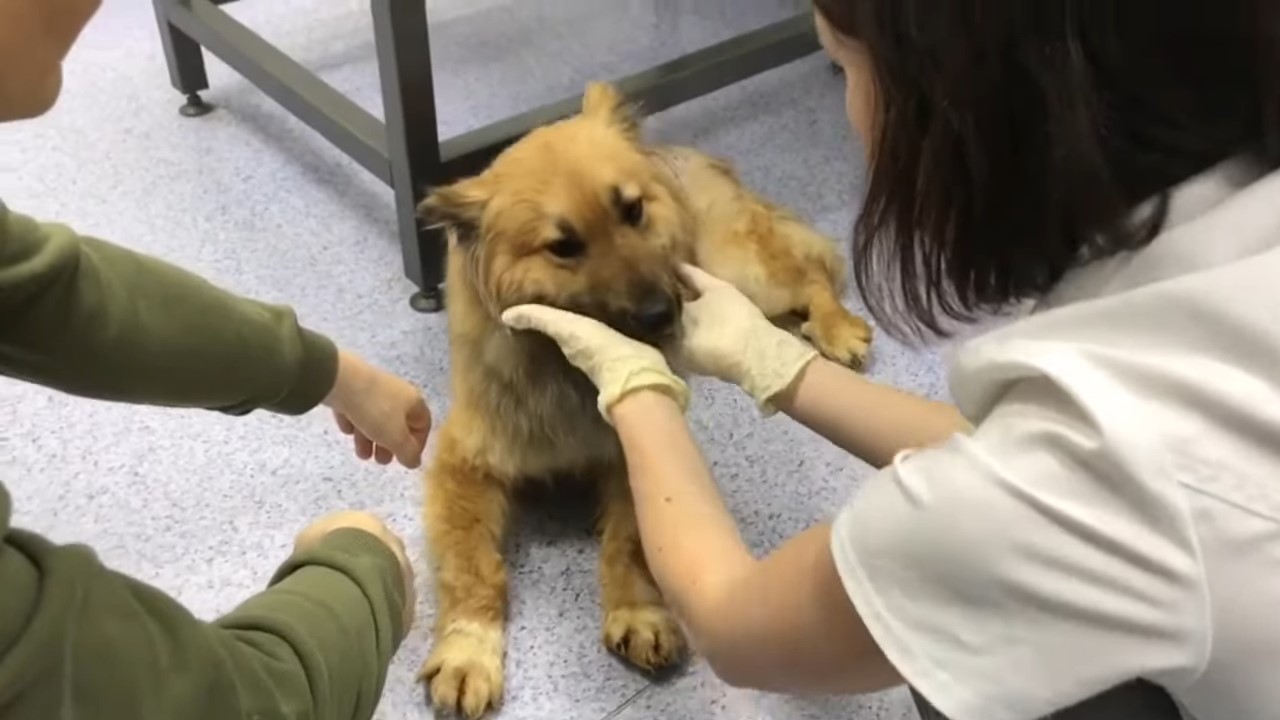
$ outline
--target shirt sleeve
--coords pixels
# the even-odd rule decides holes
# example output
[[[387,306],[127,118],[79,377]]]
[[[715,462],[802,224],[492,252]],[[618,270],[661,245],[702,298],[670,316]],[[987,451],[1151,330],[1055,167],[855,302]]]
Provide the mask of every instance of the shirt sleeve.
[[[405,589],[398,559],[375,537],[359,530],[343,529],[329,534],[308,550],[294,554],[276,573],[267,588],[215,622],[203,622],[161,590],[105,567],[89,547],[58,544],[32,533],[9,528],[9,495],[0,484],[0,682],[0,702],[5,718],[129,718],[135,720],[222,720],[230,718],[309,718],[313,720],[367,720],[373,715],[385,683],[388,665],[406,633],[403,617]]]
[[[114,401],[201,408],[242,415],[258,408],[286,414],[301,414],[319,404],[331,389],[337,372],[337,349],[330,340],[300,326],[292,309],[241,298],[171,264],[76,232],[65,225],[41,222],[10,211],[0,202],[0,374],[82,396]]]
[[[1165,683],[1189,682],[1200,671],[1207,649],[1207,604],[1190,522],[1170,477],[1159,473],[1160,453],[1112,455],[1103,425],[1119,420],[1141,433],[1139,418],[1111,418],[1104,424],[1070,400],[1071,394],[1047,379],[1032,378],[1016,383],[970,436],[958,436],[937,447],[906,453],[871,480],[839,515],[833,527],[832,552],[846,590],[874,638],[907,682],[951,720],[1024,720],[1041,717],[1138,677]]]

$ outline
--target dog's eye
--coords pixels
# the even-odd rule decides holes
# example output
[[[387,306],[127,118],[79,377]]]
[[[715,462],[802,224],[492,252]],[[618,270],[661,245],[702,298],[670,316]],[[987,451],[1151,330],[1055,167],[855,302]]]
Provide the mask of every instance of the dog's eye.
[[[586,245],[579,239],[571,237],[565,237],[550,243],[546,248],[550,253],[561,259],[575,259],[585,254],[586,249]]]
[[[637,226],[642,222],[644,215],[644,207],[643,200],[639,197],[623,201],[620,208],[623,221],[628,225],[633,227]]]

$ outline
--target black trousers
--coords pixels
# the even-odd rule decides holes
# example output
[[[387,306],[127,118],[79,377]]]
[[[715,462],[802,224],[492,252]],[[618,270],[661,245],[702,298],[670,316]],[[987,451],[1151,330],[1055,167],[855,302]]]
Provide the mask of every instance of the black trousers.
[[[1068,708],[1056,712],[1041,720],[1179,720],[1181,715],[1172,698],[1160,687],[1146,681],[1134,681],[1117,687]],[[925,698],[913,690],[912,694],[919,713],[921,720],[949,720],[928,703]]]

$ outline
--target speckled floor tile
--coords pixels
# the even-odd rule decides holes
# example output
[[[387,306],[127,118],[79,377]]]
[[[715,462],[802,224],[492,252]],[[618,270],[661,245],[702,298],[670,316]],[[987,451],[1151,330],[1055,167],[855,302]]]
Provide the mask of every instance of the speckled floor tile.
[[[858,697],[795,698],[727,687],[716,678],[705,665],[699,664],[663,685],[653,685],[637,695],[607,720],[765,720],[917,720],[918,716],[908,691],[904,688]]]
[[[63,102],[39,121],[0,126],[0,196],[15,210],[70,223],[78,229],[183,265],[235,291],[294,306],[306,323],[424,387],[438,416],[449,408],[444,318],[413,313],[405,302],[413,287],[402,277],[389,190],[215,60],[209,66],[217,112],[195,120],[178,116],[179,96],[169,87],[149,2],[109,0],[69,59]],[[17,523],[64,541],[88,541],[115,567],[162,587],[205,618],[224,612],[261,587],[305,522],[329,510],[359,506],[382,514],[404,535],[420,573],[419,625],[395,660],[378,718],[430,718],[414,676],[424,656],[432,609],[421,559],[420,488],[415,473],[358,463],[322,412],[295,419],[258,414],[245,418],[83,401],[0,380],[0,472],[15,498]],[[443,127],[446,136],[579,89],[584,80],[622,74],[787,15],[803,4],[792,0],[563,0],[529,3],[506,0],[431,0]],[[505,720],[600,719],[634,697],[623,717],[817,718],[804,703],[730,693],[702,676],[653,687],[609,657],[599,643],[594,549],[582,517],[534,518],[520,524],[512,561],[513,589]],[[847,234],[862,176],[858,153],[843,118],[841,84],[817,55],[663,114],[650,122],[656,137],[699,145],[733,159],[748,183],[796,209],[838,238]],[[780,417],[763,421],[737,390],[699,382],[691,420],[752,546],[760,551],[835,511],[869,470]],[[378,109],[366,0],[243,0],[231,10],[360,102]],[[937,397],[944,393],[939,359],[881,338],[875,349],[871,374]],[[813,705],[829,717],[899,718],[871,704]]]

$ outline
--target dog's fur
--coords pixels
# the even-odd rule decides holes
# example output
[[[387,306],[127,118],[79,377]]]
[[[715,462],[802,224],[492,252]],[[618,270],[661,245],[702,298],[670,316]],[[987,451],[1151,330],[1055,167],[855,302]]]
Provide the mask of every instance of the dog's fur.
[[[507,579],[502,548],[513,490],[530,479],[566,479],[598,484],[599,492],[600,572],[604,645],[642,669],[657,671],[684,658],[687,643],[676,620],[666,608],[644,560],[618,437],[596,410],[597,391],[548,338],[534,332],[511,332],[498,319],[502,309],[534,301],[590,315],[634,338],[658,344],[677,328],[683,290],[674,271],[676,261],[692,262],[735,285],[774,320],[807,338],[823,355],[856,368],[864,362],[871,336],[870,326],[840,305],[844,268],[834,243],[791,214],[745,189],[726,163],[688,148],[649,146],[643,142],[637,117],[613,86],[589,84],[580,114],[535,130],[498,156],[485,172],[433,191],[421,205],[423,217],[448,226],[449,246],[446,292],[451,351],[453,406],[438,431],[438,450],[427,472],[424,516],[437,600],[433,647],[422,671],[436,706],[476,718],[498,704],[502,696]]]

